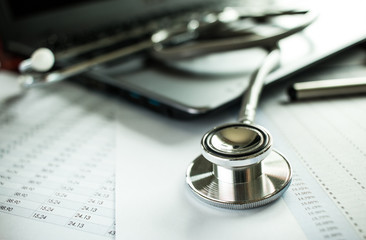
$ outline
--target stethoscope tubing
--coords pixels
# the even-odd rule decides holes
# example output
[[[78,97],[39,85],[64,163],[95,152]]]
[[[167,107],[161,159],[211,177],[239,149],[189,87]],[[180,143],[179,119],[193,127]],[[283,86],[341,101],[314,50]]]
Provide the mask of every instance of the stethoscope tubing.
[[[302,30],[311,24],[315,19],[317,15],[312,11],[307,11],[305,15],[303,23],[290,29],[285,29],[269,36],[261,36],[253,34],[240,37],[231,37],[227,39],[214,39],[207,41],[199,41],[198,43],[193,40],[190,44],[183,44],[171,47],[163,47],[165,42],[174,37],[174,34],[181,34],[184,29],[188,32],[188,28],[174,27],[174,25],[169,33],[169,29],[163,29],[153,34],[151,38],[101,55],[66,67],[62,69],[44,73],[29,73],[23,69],[25,72],[19,79],[22,87],[27,88],[57,82],[86,71],[95,66],[125,57],[135,53],[150,49],[150,54],[160,60],[168,61],[171,60],[197,56],[217,52],[239,49],[254,47],[267,47],[272,46],[280,40]]]
[[[305,13],[303,22],[295,27],[288,29],[277,30],[278,32],[269,36],[253,35],[249,35],[225,38],[217,39],[204,40],[195,42],[188,44],[184,44],[172,47],[166,48],[161,47],[156,50],[152,51],[152,54],[155,58],[163,60],[176,60],[193,57],[216,52],[220,52],[241,49],[256,47],[263,47],[267,48],[272,46],[278,42],[282,39],[290,36],[303,30],[315,21],[318,15],[314,9]]]
[[[243,96],[241,106],[238,117],[238,121],[242,123],[251,124],[254,122],[255,115],[258,102],[265,80],[269,73],[279,66],[280,62],[280,50],[277,44],[270,49],[268,54],[260,66],[252,75],[248,86],[246,92]]]

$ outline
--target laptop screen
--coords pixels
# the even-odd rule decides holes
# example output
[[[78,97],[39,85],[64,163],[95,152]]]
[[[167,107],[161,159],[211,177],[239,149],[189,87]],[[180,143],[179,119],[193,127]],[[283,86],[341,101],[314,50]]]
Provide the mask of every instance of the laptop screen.
[[[16,0],[7,1],[8,6],[11,14],[14,20],[18,20],[23,19],[30,17],[50,11],[54,11],[58,9],[74,7],[83,4],[91,2],[90,0],[64,0],[42,1],[32,1]],[[98,0],[93,0],[96,1]]]

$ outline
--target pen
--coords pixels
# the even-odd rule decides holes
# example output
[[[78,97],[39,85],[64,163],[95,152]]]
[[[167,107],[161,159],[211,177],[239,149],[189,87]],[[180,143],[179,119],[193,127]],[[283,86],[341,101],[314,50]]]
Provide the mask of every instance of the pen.
[[[366,93],[366,77],[361,77],[359,78],[347,78],[326,80],[322,80],[305,82],[301,82],[293,84],[288,90],[288,94],[291,100],[299,100],[316,98],[338,96],[342,96],[346,95]]]

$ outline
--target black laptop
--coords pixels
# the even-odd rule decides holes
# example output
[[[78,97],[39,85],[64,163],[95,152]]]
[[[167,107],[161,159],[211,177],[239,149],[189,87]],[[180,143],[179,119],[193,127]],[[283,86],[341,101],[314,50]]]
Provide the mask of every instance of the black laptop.
[[[233,2],[210,0],[68,0],[43,1],[1,0],[0,5],[0,30],[2,42],[6,50],[28,57],[35,50],[40,47],[50,48],[60,60],[61,66],[102,54],[106,51],[126,46],[146,37],[160,28],[193,14],[220,8]],[[260,59],[263,54],[261,50],[251,49],[217,53],[182,60],[163,62],[142,54],[126,59],[99,66],[73,79],[85,85],[96,86],[100,89],[107,89],[132,101],[173,117],[186,118],[200,116],[226,107],[237,101],[245,90],[250,74],[256,67],[251,65],[252,59]],[[363,26],[366,21],[366,2],[361,0],[344,0],[338,1],[321,0],[313,2],[313,6],[319,13],[318,19],[304,31],[280,41],[280,47],[282,52],[281,67],[268,76],[267,83],[283,79],[356,44],[362,43],[366,38],[366,30]],[[259,1],[235,0],[236,6],[249,7]],[[259,0],[263,4],[274,2],[267,0]]]

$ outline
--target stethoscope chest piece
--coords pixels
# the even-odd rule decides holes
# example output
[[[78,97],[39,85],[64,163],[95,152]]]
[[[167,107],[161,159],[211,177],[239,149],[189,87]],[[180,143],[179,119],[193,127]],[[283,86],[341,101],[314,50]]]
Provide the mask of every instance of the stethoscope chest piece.
[[[201,199],[210,204],[220,207],[235,209],[244,209],[256,207],[264,205],[273,201],[280,197],[286,190],[290,184],[292,176],[290,165],[283,155],[272,149],[272,140],[271,136],[266,129],[256,125],[240,123],[234,123],[220,126],[213,129],[204,135],[201,142],[203,153],[192,162],[188,168],[186,178],[187,183],[192,191]]]

